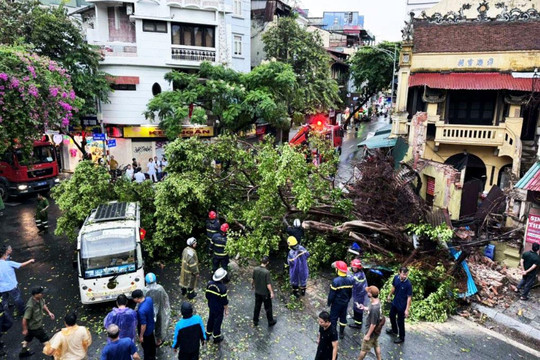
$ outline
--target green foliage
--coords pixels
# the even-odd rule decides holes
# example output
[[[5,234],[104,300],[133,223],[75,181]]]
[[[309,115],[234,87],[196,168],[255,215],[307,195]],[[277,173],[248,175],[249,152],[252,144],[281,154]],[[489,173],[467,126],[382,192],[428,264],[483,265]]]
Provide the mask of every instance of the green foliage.
[[[355,86],[360,90],[360,108],[369,99],[383,90],[390,88],[393,76],[392,72],[393,68],[393,57],[395,46],[397,44],[396,57],[396,71],[400,62],[398,62],[401,43],[383,42],[374,46],[363,46],[355,53],[349,61],[351,76]]]
[[[95,113],[95,99],[107,101],[110,88],[105,76],[105,73],[99,70],[99,62],[101,58],[98,47],[89,45],[85,39],[79,22],[68,16],[66,8],[62,5],[56,7],[50,6],[42,6],[38,0],[22,1],[16,1],[0,0],[0,44],[24,44],[41,56],[46,56],[61,65],[70,76],[71,83],[78,98],[83,99],[78,113],[74,114],[74,118]]]
[[[443,322],[447,320],[449,315],[455,311],[457,304],[455,299],[454,278],[447,275],[446,270],[443,265],[439,263],[433,270],[422,270],[415,268],[409,268],[409,279],[413,288],[413,296],[409,316],[409,321],[418,321]],[[379,297],[384,302],[391,290],[393,277],[391,276],[382,288]]]
[[[291,65],[297,77],[298,84],[289,103],[289,115],[294,118],[294,113],[303,115],[323,112],[336,107],[340,104],[338,84],[331,78],[330,65],[331,59],[322,45],[322,41],[318,32],[309,32],[298,24],[295,17],[280,17],[275,25],[263,34],[264,49],[267,59],[274,59]]]
[[[145,116],[152,120],[160,119],[160,125],[170,139],[177,138],[182,128],[182,123],[188,118],[191,105],[192,111],[190,122],[198,124],[206,124],[209,116],[217,118],[222,128],[234,132],[245,129],[258,120],[266,122],[278,128],[289,127],[287,108],[291,91],[296,85],[295,75],[289,65],[281,63],[271,62],[259,66],[247,75],[221,66],[214,66],[208,63],[202,63],[198,74],[188,74],[175,71],[167,73],[165,77],[177,90],[163,92],[150,100]]]
[[[151,238],[155,227],[154,222],[155,207],[154,202],[155,192],[151,182],[147,181],[139,184],[119,178],[114,184],[110,182],[111,176],[105,167],[96,165],[90,161],[83,161],[78,164],[72,177],[52,189],[52,195],[63,214],[59,217],[55,235],[66,235],[70,240],[75,241],[80,227],[91,211],[99,205],[110,201],[139,202],[141,213],[141,225],[147,232],[147,239]]]
[[[0,154],[10,147],[21,146],[27,155],[31,152],[34,140],[40,139],[47,129],[57,129],[66,127],[82,102],[76,97],[72,89],[69,77],[63,69],[50,59],[33,54],[25,47],[0,45],[0,105],[2,109],[0,113]]]
[[[409,233],[414,234],[418,236],[426,236],[429,240],[434,241],[438,241],[449,242],[452,238],[454,233],[452,229],[448,228],[448,227],[444,222],[436,227],[433,227],[432,225],[422,222],[418,224],[408,224],[406,227]]]
[[[309,250],[310,256],[308,259],[308,264],[311,271],[318,269],[329,264],[337,259],[345,258],[347,251],[347,245],[340,242],[330,242],[324,237],[319,235],[315,237],[315,239],[307,242],[306,246]]]

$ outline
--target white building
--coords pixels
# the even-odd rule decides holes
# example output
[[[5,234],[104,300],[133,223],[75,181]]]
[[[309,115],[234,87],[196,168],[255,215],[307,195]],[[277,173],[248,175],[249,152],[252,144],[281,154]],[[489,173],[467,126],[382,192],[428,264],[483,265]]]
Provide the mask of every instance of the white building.
[[[423,11],[432,7],[441,1],[439,0],[406,0],[408,5],[406,7],[408,15],[410,12],[414,12],[415,14],[420,15],[422,11]]]
[[[185,71],[195,71],[204,60],[223,65],[239,71],[250,72],[250,49],[251,9],[249,0],[86,0],[91,6],[77,12],[81,14],[89,43],[101,46],[104,55],[101,69],[115,77],[112,86],[114,90],[110,95],[110,103],[102,104],[103,123],[117,135],[116,146],[109,149],[121,164],[131,163],[131,158],[135,156],[141,163],[144,169],[149,157],[160,156],[166,140],[163,133],[143,115],[149,100],[158,93],[172,89],[163,76],[174,69]]]

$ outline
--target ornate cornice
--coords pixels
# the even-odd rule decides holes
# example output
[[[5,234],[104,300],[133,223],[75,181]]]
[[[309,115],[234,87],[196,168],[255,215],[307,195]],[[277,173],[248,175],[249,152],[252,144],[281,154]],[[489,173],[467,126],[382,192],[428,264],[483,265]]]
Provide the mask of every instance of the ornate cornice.
[[[436,12],[429,16],[423,11],[417,20],[424,21],[436,24],[447,24],[469,22],[508,21],[524,21],[540,19],[540,13],[536,8],[531,8],[527,10],[523,10],[519,8],[513,8],[508,11],[507,5],[503,2],[495,3],[495,9],[501,9],[500,13],[493,18],[488,16],[488,12],[490,9],[490,3],[486,0],[485,0],[480,3],[476,9],[477,14],[476,18],[471,17],[470,11],[467,12],[468,16],[465,15],[465,11],[471,9],[472,5],[468,3],[462,5],[458,12],[450,11],[445,14],[443,14]]]

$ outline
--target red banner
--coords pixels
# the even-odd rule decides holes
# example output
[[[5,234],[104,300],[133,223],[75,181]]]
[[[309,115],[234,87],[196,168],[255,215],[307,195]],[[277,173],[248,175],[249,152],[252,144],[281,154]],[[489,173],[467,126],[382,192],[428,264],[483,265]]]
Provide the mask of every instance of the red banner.
[[[531,243],[536,243],[540,244],[540,212],[536,209],[532,208],[530,211],[528,220],[527,225],[527,229],[525,239],[526,237],[526,242]]]

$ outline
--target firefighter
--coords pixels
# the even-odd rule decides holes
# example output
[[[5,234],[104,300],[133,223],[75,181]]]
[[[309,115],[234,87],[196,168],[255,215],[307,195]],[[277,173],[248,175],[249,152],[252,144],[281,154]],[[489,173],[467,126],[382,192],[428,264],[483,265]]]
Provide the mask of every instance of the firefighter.
[[[227,271],[222,268],[218,268],[215,272],[211,280],[208,284],[206,290],[206,297],[208,301],[209,312],[209,316],[206,329],[207,340],[212,336],[215,343],[220,343],[224,338],[221,332],[221,326],[223,321],[224,315],[228,315],[228,304],[227,289],[223,281],[227,275]]]
[[[197,295],[194,290],[196,286],[199,273],[198,258],[196,250],[197,245],[197,241],[193,236],[187,240],[187,247],[183,250],[182,257],[182,261],[180,279],[180,283],[182,295],[187,295],[187,299],[192,299]]]
[[[297,239],[293,236],[288,236],[287,242],[289,249],[287,264],[289,267],[289,272],[290,282],[293,289],[293,295],[297,297],[300,295],[304,296],[306,291],[307,281],[309,274],[309,270],[307,260],[310,255],[308,251],[298,243]]]
[[[348,270],[346,262],[338,261],[333,264],[335,268],[338,276],[334,278],[330,287],[330,291],[328,297],[327,306],[331,306],[330,320],[335,329],[339,319],[339,338],[344,339],[344,331],[347,324],[347,310],[349,302],[352,296],[353,280],[346,275]]]
[[[353,306],[353,317],[354,323],[348,326],[352,327],[350,328],[361,329],[362,328],[363,318],[363,311],[356,304],[366,305],[367,293],[366,288],[368,284],[367,283],[366,277],[362,269],[362,265],[360,259],[354,259],[351,263],[351,270],[348,274],[348,277],[353,280],[353,285],[352,296],[354,305]]]
[[[41,193],[37,195],[38,201],[36,209],[35,220],[36,225],[39,231],[37,232],[42,232],[48,233],[48,214],[49,202]]]
[[[210,211],[208,215],[208,219],[206,221],[206,233],[208,245],[209,253],[212,254],[211,248],[212,244],[212,238],[220,229],[220,223],[218,218],[217,217],[217,213],[214,211]]]
[[[301,225],[301,223],[300,219],[295,219],[293,223],[293,227],[288,224],[287,225],[286,231],[288,235],[293,236],[297,239],[298,243],[301,244],[304,237],[304,231]]]
[[[220,228],[219,232],[213,235],[211,243],[211,250],[213,254],[212,265],[212,271],[215,272],[219,268],[227,269],[229,262],[229,257],[226,251],[227,239],[227,233],[229,229],[229,225],[225,222]]]

